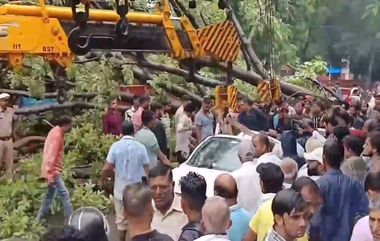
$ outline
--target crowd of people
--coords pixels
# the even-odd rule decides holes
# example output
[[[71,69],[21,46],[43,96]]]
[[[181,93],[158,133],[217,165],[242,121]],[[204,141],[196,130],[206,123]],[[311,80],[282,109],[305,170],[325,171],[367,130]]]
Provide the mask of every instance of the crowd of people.
[[[102,185],[114,180],[114,193],[116,222],[121,241],[159,240],[202,241],[220,240],[243,241],[290,241],[299,240],[322,241],[365,241],[380,240],[380,93],[375,93],[370,101],[361,99],[359,95],[347,103],[330,104],[308,97],[284,101],[267,111],[247,98],[240,101],[240,113],[220,112],[213,107],[213,98],[205,97],[199,109],[185,96],[180,106],[173,115],[169,103],[153,104],[147,95],[134,99],[133,104],[123,115],[117,108],[117,103],[113,101],[104,118],[104,132],[122,137],[110,147],[101,180]],[[170,153],[175,153],[176,161],[183,163],[196,146],[214,133],[235,134],[242,132],[249,134],[251,130],[256,132],[252,138],[241,140],[237,154],[242,166],[234,172],[219,174],[213,183],[214,197],[206,197],[207,183],[205,177],[191,171],[179,180],[180,193],[175,193]],[[41,221],[49,211],[55,193],[62,201],[65,216],[71,220],[73,213],[66,188],[60,176],[62,171],[64,134],[71,130],[71,118],[62,117],[48,135],[43,152],[42,174],[49,182],[46,198],[42,203],[38,217]],[[80,231],[58,232],[52,233],[59,236],[69,235],[73,241]],[[176,142],[175,150],[170,150],[168,143],[171,135],[175,136]],[[280,140],[280,147],[273,144],[273,139]],[[53,240],[51,233],[46,236]]]

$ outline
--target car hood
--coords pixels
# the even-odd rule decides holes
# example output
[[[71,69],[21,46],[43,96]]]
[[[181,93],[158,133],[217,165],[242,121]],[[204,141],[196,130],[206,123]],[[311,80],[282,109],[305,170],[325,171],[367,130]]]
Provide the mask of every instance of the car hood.
[[[180,181],[181,177],[185,176],[190,172],[195,172],[201,175],[205,178],[207,185],[207,189],[206,193],[207,197],[211,197],[214,196],[214,182],[217,176],[223,173],[226,173],[226,171],[217,170],[204,168],[199,168],[191,166],[185,163],[183,163],[178,167],[174,169],[173,170],[173,178],[175,182],[175,186],[174,191],[179,194],[181,193],[179,183],[179,179]]]

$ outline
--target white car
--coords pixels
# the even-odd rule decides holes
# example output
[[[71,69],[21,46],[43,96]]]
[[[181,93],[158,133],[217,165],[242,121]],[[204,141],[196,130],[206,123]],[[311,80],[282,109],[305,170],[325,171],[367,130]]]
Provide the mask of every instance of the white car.
[[[175,182],[175,192],[180,194],[179,180],[188,173],[192,171],[200,174],[206,179],[207,185],[207,196],[209,197],[213,196],[214,182],[217,176],[223,173],[235,171],[241,167],[241,163],[238,156],[239,144],[243,139],[252,139],[251,135],[244,135],[242,133],[236,136],[228,135],[215,135],[207,138],[197,146],[187,160],[178,167],[173,170],[173,178]],[[279,140],[270,137],[270,141],[275,145],[273,152],[280,156],[282,156],[281,144]],[[298,152],[300,156],[303,156],[303,148],[298,145]],[[252,131],[254,135],[259,132]]]

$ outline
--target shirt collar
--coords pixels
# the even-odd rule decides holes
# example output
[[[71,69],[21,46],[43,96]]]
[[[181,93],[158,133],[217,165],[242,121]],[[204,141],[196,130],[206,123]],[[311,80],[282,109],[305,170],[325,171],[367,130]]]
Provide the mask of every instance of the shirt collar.
[[[183,211],[181,207],[181,202],[179,197],[177,197],[174,193],[174,196],[173,201],[171,206],[163,216],[165,217],[169,215],[173,212],[175,211],[179,212],[183,212]],[[156,209],[155,205],[153,205],[156,212],[158,212],[162,214],[158,209]]]
[[[238,203],[229,207],[230,212],[232,212],[237,210],[241,208],[241,205]]]
[[[327,171],[326,170],[325,175],[338,175],[343,174],[341,170],[339,169],[331,169]]]
[[[281,236],[278,232],[277,233],[273,227],[270,232],[270,234],[275,241],[286,241],[286,239]],[[296,241],[295,239],[294,241]]]
[[[135,140],[135,137],[128,135],[126,135],[121,138],[124,139]]]

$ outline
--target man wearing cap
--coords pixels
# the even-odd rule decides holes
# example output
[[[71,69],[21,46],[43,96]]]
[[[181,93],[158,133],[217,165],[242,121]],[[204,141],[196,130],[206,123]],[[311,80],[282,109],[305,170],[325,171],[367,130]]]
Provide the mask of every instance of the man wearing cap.
[[[257,166],[254,159],[255,153],[255,149],[253,145],[251,140],[244,139],[240,143],[238,155],[242,165],[240,168],[232,173],[237,183],[238,189],[238,201],[242,206],[245,209],[251,213],[254,213],[258,208],[259,202],[258,198],[261,194],[260,180],[257,172],[256,171]]]
[[[12,138],[13,134],[13,128],[14,112],[12,108],[8,107],[9,103],[10,95],[6,93],[2,93],[0,96],[0,166],[5,165],[8,179],[13,177],[13,142]]]
[[[210,110],[212,106],[212,99],[209,97],[204,97],[202,105],[202,107],[199,111],[195,116],[194,121],[195,127],[195,131],[197,144],[198,144],[202,141],[208,137],[213,135],[214,131],[214,117]]]
[[[298,173],[298,178],[304,176],[310,177],[312,180],[316,181],[324,174],[323,155],[323,147],[319,147],[312,151],[313,152],[305,153],[304,155],[306,162],[300,169]]]

